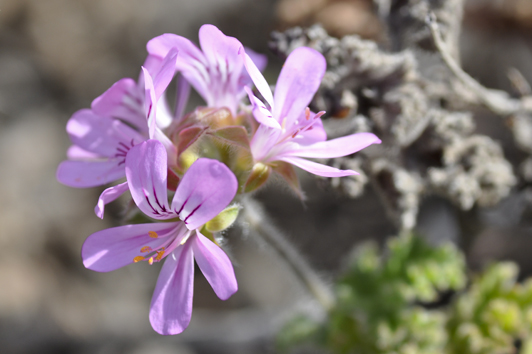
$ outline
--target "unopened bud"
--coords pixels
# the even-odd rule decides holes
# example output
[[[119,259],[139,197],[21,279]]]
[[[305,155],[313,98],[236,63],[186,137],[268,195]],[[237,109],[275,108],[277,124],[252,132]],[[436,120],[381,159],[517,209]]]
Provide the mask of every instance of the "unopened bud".
[[[244,192],[247,193],[255,190],[262,186],[267,180],[271,172],[271,167],[259,162],[254,165],[245,185]]]

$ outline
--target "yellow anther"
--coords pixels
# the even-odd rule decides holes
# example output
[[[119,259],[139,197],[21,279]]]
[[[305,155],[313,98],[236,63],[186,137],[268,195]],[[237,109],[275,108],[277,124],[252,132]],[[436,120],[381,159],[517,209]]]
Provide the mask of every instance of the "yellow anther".
[[[144,253],[152,251],[152,248],[149,246],[145,246],[143,247],[142,247],[140,251],[142,252],[140,253]]]
[[[148,262],[149,262],[150,265],[152,265],[154,260],[153,261],[153,257],[150,257]]]
[[[136,256],[133,261],[136,263],[145,259],[145,257],[141,256]]]
[[[158,238],[158,234],[157,233],[153,231],[150,231],[148,232],[149,236],[150,237],[155,239]]]
[[[155,258],[156,261],[160,261],[164,255],[165,250],[164,246],[160,251],[157,251],[157,256]]]

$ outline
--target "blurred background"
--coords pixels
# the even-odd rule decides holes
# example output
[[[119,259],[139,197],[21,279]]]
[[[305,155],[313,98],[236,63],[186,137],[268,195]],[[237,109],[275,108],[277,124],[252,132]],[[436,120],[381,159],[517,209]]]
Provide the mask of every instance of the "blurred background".
[[[64,127],[73,111],[89,106],[93,99],[122,77],[137,77],[146,54],[145,45],[150,38],[166,32],[176,33],[196,41],[199,27],[206,22],[216,25],[226,34],[237,37],[245,46],[269,55],[270,63],[266,75],[273,83],[283,62],[268,51],[269,32],[298,25],[307,26],[319,21],[331,35],[358,34],[364,38],[384,42],[382,26],[370,0],[66,0],[1,0],[0,8],[0,353],[7,353],[210,353],[274,353],[273,338],[285,319],[295,310],[316,305],[293,276],[268,248],[236,230],[227,235],[227,248],[234,262],[240,287],[239,292],[226,302],[219,301],[198,271],[195,284],[194,309],[191,325],[183,334],[171,337],[158,336],[148,322],[149,305],[159,268],[138,264],[107,274],[88,271],[81,265],[80,250],[84,239],[93,232],[120,224],[121,202],[111,204],[103,222],[94,215],[93,208],[102,189],[75,190],[61,185],[55,180],[55,168],[64,158],[69,141]],[[309,177],[302,182],[309,198],[304,204],[280,186],[273,183],[257,195],[276,223],[301,251],[315,269],[327,279],[333,279],[354,246],[367,238],[382,241],[393,234],[394,227],[383,219],[384,212],[372,191],[368,189],[361,198],[353,200],[332,192]],[[505,69],[516,67],[528,81],[532,82],[532,2],[528,0],[467,0],[460,49],[464,69],[486,86],[512,91]],[[525,204],[519,197],[510,195],[498,208],[476,212],[475,236],[463,243],[470,267],[479,268],[491,260],[513,259],[521,266],[523,277],[532,273],[532,232]],[[436,197],[422,203],[419,226],[430,238],[460,239],[465,215]],[[474,114],[478,131],[495,137],[510,154],[520,154],[512,146],[510,133],[500,127],[502,121],[484,110]]]

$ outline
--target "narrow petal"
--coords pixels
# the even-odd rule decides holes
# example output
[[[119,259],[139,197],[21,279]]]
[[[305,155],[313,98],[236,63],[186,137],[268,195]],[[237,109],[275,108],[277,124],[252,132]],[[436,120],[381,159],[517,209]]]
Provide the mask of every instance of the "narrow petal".
[[[350,170],[340,170],[336,168],[321,164],[315,162],[300,158],[296,157],[286,157],[280,157],[279,160],[287,162],[296,166],[313,174],[325,177],[342,177],[352,175],[357,175],[360,173]]]
[[[156,125],[157,98],[154,85],[153,80],[146,68],[142,67],[143,78],[145,85],[145,101],[144,99],[145,116],[147,120],[149,135],[150,139],[153,139],[155,131]]]
[[[288,57],[281,71],[275,88],[274,99],[273,116],[280,121],[287,119],[286,126],[288,130],[294,122],[301,114],[309,104],[319,87],[326,69],[326,61],[322,54],[313,49],[305,47],[299,47],[292,52]]]
[[[144,116],[142,91],[139,90],[136,82],[130,78],[124,78],[114,83],[107,91],[92,101],[91,108],[95,114],[108,117],[118,118],[130,123],[142,131],[146,130],[146,126]]]
[[[205,158],[200,158],[192,164],[183,177],[177,189],[172,202],[172,210],[177,213],[184,222],[189,230],[197,229],[222,211],[231,201],[234,197],[236,193],[238,185],[237,179],[225,164],[217,161]]]
[[[105,205],[115,200],[128,190],[128,184],[129,183],[125,182],[109,188],[108,188],[102,192],[98,200],[98,202],[95,208],[95,213],[99,218],[103,219]]]
[[[158,140],[149,140],[136,146],[130,150],[126,158],[125,171],[132,197],[139,209],[147,215],[153,218],[161,220],[172,218],[177,216],[169,209],[167,198],[167,153],[163,145]]]
[[[274,101],[272,93],[269,85],[266,80],[249,55],[246,54],[242,48],[241,53],[244,57],[244,61],[245,67],[255,86],[260,93],[269,105],[271,110],[273,110]]]
[[[193,285],[194,275],[194,255],[189,242],[187,242],[183,245],[178,247],[167,257],[159,275],[154,293],[152,298],[150,312],[149,316],[151,325],[156,332],[163,335],[174,335],[183,332],[188,326],[190,322],[192,311]]]
[[[382,142],[378,137],[371,133],[359,133],[327,141],[320,142],[305,146],[298,146],[298,148],[290,151],[283,152],[283,156],[292,156],[316,158],[335,158],[350,155],[365,148],[370,145],[375,144],[379,144]]]
[[[176,70],[176,61],[178,56],[178,52],[176,48],[171,48],[161,64],[161,68],[160,69],[153,78],[153,82],[154,86],[156,101],[158,101],[161,96],[166,89],[173,78]]]
[[[152,249],[156,249],[168,242],[170,238],[174,237],[181,222],[173,223],[159,223],[141,224],[121,226],[100,231],[89,236],[83,245],[81,254],[85,268],[100,272],[109,272],[134,262],[135,257],[147,255],[141,252],[142,248],[147,246]],[[153,231],[159,236],[156,238],[150,237]]]
[[[143,136],[130,127],[118,120],[111,118],[98,115],[88,109],[83,109],[76,112],[68,121],[66,129],[73,144],[77,145],[84,150],[106,157],[115,157],[124,155],[132,146],[146,140]]]
[[[261,72],[266,68],[268,60],[267,61],[267,56],[256,52],[250,49],[251,48],[244,47],[245,52],[250,58],[257,68]],[[247,71],[248,70],[242,70],[239,81],[241,87],[250,86],[254,83],[253,82]]]
[[[244,87],[247,93],[250,101],[253,107],[253,115],[258,122],[264,125],[272,128],[281,129],[280,125],[273,117],[271,112],[265,107],[264,103],[257,98],[251,91],[248,87]]]
[[[229,258],[221,248],[197,231],[196,236],[191,238],[192,247],[195,259],[200,269],[218,297],[222,300],[226,300],[234,294],[238,289],[238,287],[232,264]]]
[[[62,161],[58,167],[56,176],[58,181],[65,185],[76,188],[85,188],[103,185],[117,180],[125,176],[124,164],[120,164],[120,159],[110,159],[103,161]]]

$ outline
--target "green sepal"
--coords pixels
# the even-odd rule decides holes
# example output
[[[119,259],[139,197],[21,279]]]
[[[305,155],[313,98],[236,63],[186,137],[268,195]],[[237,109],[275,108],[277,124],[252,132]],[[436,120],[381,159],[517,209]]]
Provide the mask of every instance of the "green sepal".
[[[271,167],[259,162],[254,165],[250,174],[249,175],[244,188],[244,193],[252,192],[262,186],[268,179],[271,173]]]
[[[205,229],[210,232],[218,232],[226,229],[232,225],[236,219],[238,215],[240,207],[238,205],[234,205],[226,208],[219,214],[205,224]]]

